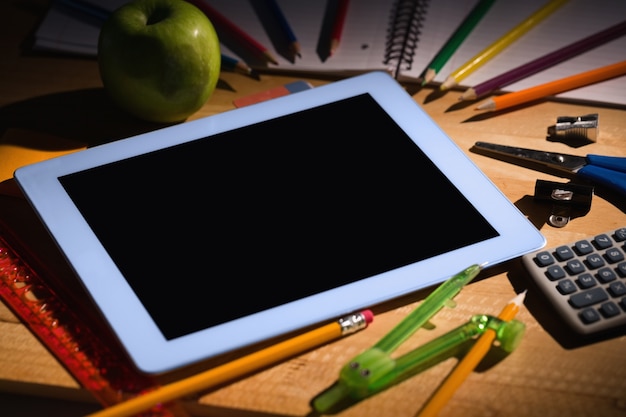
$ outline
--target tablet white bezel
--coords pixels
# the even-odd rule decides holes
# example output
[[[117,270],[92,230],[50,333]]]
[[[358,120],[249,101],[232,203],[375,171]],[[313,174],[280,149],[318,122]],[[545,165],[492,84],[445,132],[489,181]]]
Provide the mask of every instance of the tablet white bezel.
[[[439,283],[471,264],[482,263],[493,265],[541,248],[545,243],[544,237],[446,135],[414,101],[393,78],[383,72],[373,72],[251,106],[188,122],[45,161],[18,169],[15,173],[16,180],[136,365],[142,371],[148,373],[162,373],[314,324],[334,319],[345,314]],[[163,336],[60,184],[58,177],[93,167],[271,119],[364,93],[369,93],[500,234],[494,238],[350,284],[238,319],[192,334],[167,341]]]

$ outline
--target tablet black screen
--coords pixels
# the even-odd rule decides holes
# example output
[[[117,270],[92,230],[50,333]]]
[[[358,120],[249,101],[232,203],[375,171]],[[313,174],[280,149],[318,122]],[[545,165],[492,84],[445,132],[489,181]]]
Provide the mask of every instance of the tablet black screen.
[[[219,324],[497,236],[497,232],[390,117],[369,94],[365,94],[65,176],[59,180],[168,341]]]

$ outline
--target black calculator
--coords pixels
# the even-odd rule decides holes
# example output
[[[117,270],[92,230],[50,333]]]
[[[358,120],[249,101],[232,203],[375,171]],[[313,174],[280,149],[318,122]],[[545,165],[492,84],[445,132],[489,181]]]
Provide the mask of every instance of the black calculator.
[[[574,332],[587,336],[601,333],[626,326],[626,226],[581,240],[549,249],[540,250],[523,256],[522,261],[533,280],[554,306],[558,313]]]

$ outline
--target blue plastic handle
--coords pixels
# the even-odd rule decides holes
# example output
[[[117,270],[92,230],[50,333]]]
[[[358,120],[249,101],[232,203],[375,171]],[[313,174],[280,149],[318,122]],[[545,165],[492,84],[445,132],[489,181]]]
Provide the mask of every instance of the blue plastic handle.
[[[589,154],[586,158],[589,164],[609,169],[615,171],[626,173],[626,157],[618,157]]]
[[[609,187],[623,195],[626,196],[626,173],[596,165],[589,164],[580,169],[577,174],[596,183]]]

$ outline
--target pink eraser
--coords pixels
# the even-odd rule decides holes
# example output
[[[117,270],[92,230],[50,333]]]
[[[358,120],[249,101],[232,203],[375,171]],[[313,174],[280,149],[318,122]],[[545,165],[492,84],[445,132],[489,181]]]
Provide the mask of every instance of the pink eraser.
[[[259,92],[233,100],[233,104],[238,108],[280,97],[301,91],[312,88],[312,85],[305,81],[301,80],[286,84],[286,85],[275,87],[268,90]]]
[[[367,310],[363,310],[361,313],[364,317],[366,321],[367,324],[371,323],[373,321],[374,317],[374,315],[372,311],[368,309]]]

